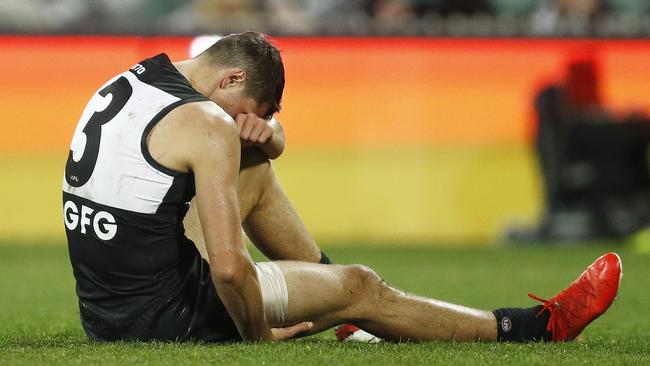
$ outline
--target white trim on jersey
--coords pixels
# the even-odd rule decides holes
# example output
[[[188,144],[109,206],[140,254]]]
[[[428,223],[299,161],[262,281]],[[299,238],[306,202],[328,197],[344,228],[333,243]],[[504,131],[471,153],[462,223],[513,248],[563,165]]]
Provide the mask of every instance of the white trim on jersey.
[[[84,198],[103,205],[145,214],[155,214],[172,184],[174,177],[157,169],[147,162],[141,150],[141,140],[146,127],[162,110],[180,99],[164,91],[142,82],[132,73],[127,71],[109,81],[106,85],[121,77],[126,77],[133,88],[132,95],[118,114],[109,122],[101,126],[101,138],[98,157],[92,175],[87,183],[79,187],[70,186],[63,178],[63,191]],[[75,162],[82,158],[86,140],[83,130],[93,113],[104,110],[110,102],[112,95],[102,96],[96,93],[88,103],[81,117],[74,134],[70,148]]]

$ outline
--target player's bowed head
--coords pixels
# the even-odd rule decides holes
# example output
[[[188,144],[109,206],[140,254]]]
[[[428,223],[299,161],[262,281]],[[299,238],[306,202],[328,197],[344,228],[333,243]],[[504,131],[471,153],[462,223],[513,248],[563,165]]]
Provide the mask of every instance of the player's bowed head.
[[[237,123],[243,147],[257,145],[272,159],[277,157],[282,153],[284,146],[284,134],[281,126],[273,117],[280,109],[285,80],[283,64],[279,49],[264,35],[256,32],[244,32],[223,37],[199,55],[189,60],[178,62],[176,66],[197,90],[221,107]]]

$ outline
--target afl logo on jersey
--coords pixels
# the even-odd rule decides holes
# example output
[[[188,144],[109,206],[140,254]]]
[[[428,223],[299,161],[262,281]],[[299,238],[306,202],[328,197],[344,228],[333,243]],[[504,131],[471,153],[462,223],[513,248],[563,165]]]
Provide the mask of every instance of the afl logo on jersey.
[[[92,225],[92,229],[98,239],[106,241],[111,239],[116,235],[117,229],[116,221],[113,215],[105,211],[96,211],[89,207],[82,205],[80,210],[75,203],[71,201],[66,201],[64,204],[64,221],[67,229],[74,232],[79,226],[81,234],[87,234],[87,228]]]

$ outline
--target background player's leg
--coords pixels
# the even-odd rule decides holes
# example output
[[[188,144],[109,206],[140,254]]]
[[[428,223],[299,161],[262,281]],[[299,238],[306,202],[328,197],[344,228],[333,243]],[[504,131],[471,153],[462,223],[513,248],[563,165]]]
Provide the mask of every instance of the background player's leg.
[[[314,321],[313,334],[342,323],[351,323],[387,340],[452,340],[461,341],[482,340],[495,341],[497,336],[497,322],[492,312],[476,310],[431,299],[408,294],[390,286],[373,271],[366,267],[357,265],[349,266],[312,264],[310,263],[277,261],[286,279],[289,298],[286,325],[305,321]]]
[[[242,154],[239,178],[239,196],[241,215],[243,221],[242,225],[248,236],[260,251],[270,259],[296,260],[317,263],[321,258],[321,251],[298,216],[276,179],[268,158],[260,151],[254,148],[242,149]],[[193,204],[187,214],[184,223],[186,230],[186,235],[194,242],[205,257],[204,241],[195,205]]]

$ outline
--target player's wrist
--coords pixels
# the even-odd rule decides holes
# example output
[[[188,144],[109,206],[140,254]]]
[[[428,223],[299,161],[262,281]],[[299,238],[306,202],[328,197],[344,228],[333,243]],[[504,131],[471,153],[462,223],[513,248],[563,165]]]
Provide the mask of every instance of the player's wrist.
[[[250,327],[246,327],[247,331],[239,332],[243,340],[247,342],[263,342],[274,341],[275,339],[274,335],[271,329],[264,320],[258,324],[251,325]]]
[[[260,341],[263,342],[276,341],[276,339],[273,334],[270,327],[266,326],[264,327],[266,328],[265,330],[260,338]]]
[[[284,149],[284,141],[282,140],[276,139],[274,134],[274,137],[265,143],[263,144],[257,145],[264,154],[270,159],[275,159],[279,157],[282,153]]]

